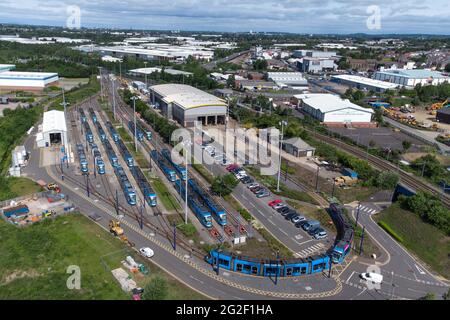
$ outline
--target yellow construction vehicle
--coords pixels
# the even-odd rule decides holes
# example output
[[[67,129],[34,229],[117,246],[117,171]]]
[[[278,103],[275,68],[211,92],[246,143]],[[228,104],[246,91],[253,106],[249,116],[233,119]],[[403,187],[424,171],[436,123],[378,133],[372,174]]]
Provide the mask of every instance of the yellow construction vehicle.
[[[430,111],[429,114],[434,115],[436,115],[436,110],[438,110],[442,108],[448,104],[449,102],[447,98],[444,102],[439,103],[435,103],[430,106],[431,107],[426,107],[426,110]]]
[[[110,220],[109,225],[110,232],[116,236],[122,236],[124,233],[123,229],[120,226],[120,222],[116,220]]]
[[[136,244],[132,242],[124,235],[122,235],[118,238],[122,241],[131,247],[134,247],[135,245]]]

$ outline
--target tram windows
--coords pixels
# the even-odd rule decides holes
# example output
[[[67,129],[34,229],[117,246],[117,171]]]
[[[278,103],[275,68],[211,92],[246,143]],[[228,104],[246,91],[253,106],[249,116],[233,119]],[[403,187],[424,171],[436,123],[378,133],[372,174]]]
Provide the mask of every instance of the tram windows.
[[[301,270],[301,274],[306,274],[307,272],[307,268],[306,267],[302,267]]]
[[[317,264],[313,266],[313,270],[316,271],[320,269],[322,269],[326,266],[325,265],[324,263],[321,263]]]
[[[219,264],[225,266],[229,267],[227,266],[229,266],[229,261],[221,258],[219,258]]]
[[[251,270],[252,274],[258,274],[258,268],[256,266],[252,266],[252,272]]]
[[[236,271],[241,272],[242,272],[242,264],[238,263],[236,266]]]
[[[294,272],[298,272],[299,268],[295,267],[293,269],[291,268],[287,268],[286,271],[286,276],[291,276],[293,272],[294,269]]]
[[[251,266],[249,265],[244,265],[244,272],[246,273],[250,273],[251,271]]]

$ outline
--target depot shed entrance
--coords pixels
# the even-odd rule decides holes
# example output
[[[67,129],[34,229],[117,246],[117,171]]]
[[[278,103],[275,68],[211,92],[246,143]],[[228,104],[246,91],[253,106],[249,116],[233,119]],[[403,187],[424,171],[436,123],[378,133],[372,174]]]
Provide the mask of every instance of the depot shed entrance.
[[[67,128],[65,119],[63,111],[52,110],[44,113],[42,126],[42,130],[39,131],[36,137],[36,142],[38,147],[46,147],[59,145],[66,146],[67,142]]]

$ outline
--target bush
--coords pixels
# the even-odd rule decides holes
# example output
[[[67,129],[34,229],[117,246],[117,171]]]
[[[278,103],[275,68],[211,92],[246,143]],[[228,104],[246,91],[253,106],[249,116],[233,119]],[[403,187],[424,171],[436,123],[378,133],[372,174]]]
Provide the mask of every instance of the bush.
[[[141,297],[145,300],[163,300],[167,298],[168,292],[168,286],[166,280],[162,277],[158,275],[157,275],[145,286],[144,291]]]
[[[252,215],[245,209],[244,208],[240,208],[237,210],[242,217],[248,222],[251,222],[253,219]]]
[[[388,224],[383,221],[379,221],[378,224],[381,228],[382,228],[396,240],[399,242],[403,242],[403,241],[402,237],[397,234]]]
[[[178,225],[177,224],[177,228],[186,236],[189,237],[193,236],[196,232],[196,230],[195,226],[191,223],[186,223],[188,224],[183,223]]]

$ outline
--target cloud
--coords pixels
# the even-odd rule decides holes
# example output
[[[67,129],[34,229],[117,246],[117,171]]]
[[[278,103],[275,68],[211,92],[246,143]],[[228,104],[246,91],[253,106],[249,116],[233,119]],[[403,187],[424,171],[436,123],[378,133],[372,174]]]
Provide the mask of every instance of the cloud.
[[[3,0],[0,4],[0,22],[9,23],[25,23],[64,26],[68,16],[66,10],[68,5],[78,5],[81,10],[81,25],[87,27],[109,27],[143,29],[174,29],[208,31],[281,31],[299,33],[428,33],[448,34],[450,29],[450,6],[448,0],[273,0],[131,0],[127,1],[117,0],[75,0],[71,1],[59,0],[40,1],[34,0],[24,0],[19,3],[15,0]],[[380,7],[381,30],[368,30],[366,23],[368,17],[367,8],[373,5]]]

